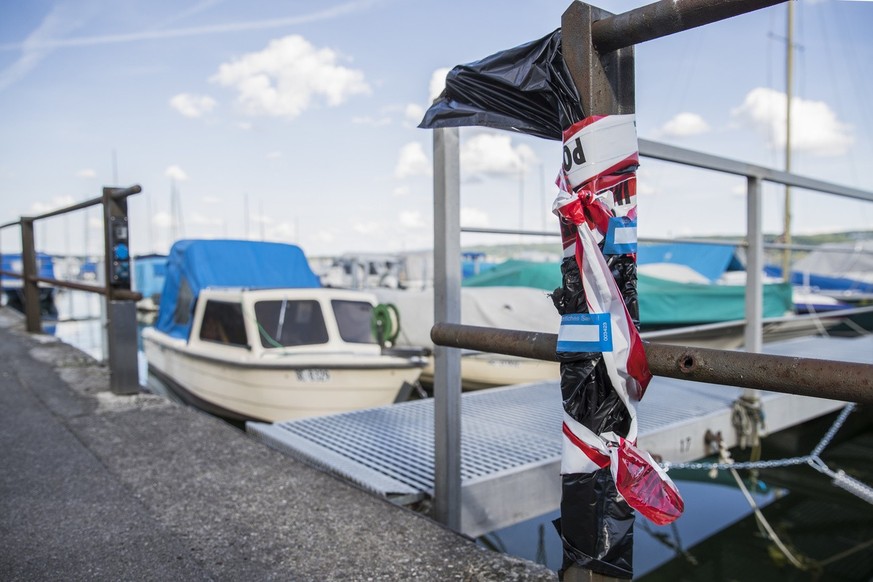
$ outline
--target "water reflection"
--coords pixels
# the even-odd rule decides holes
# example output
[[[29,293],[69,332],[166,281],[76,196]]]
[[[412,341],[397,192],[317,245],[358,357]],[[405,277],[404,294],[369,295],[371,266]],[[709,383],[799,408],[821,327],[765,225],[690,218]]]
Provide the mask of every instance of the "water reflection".
[[[72,290],[60,289],[55,299],[58,315],[56,320],[43,320],[43,332],[54,335],[64,342],[74,346],[101,362],[106,362],[108,356],[105,338],[106,328],[105,301],[102,296],[94,293]],[[140,386],[146,386],[148,378],[147,365],[142,349],[141,330],[151,324],[151,320],[141,320],[138,314],[137,328],[139,380]]]
[[[637,515],[634,532],[634,579],[645,582],[702,581],[745,581],[764,580],[869,582],[873,577],[873,497],[868,501],[834,486],[828,477],[804,464],[738,472],[760,511],[757,516],[728,472],[719,472],[713,480],[705,470],[671,471],[671,476],[682,493],[687,507],[682,517],[669,526],[657,526]],[[495,532],[478,540],[479,544],[544,564],[555,571],[561,567],[561,543],[551,523],[560,513],[556,512]],[[862,483],[873,484],[873,412],[857,408],[820,457],[831,467],[838,467]],[[808,455],[835,418],[834,414],[766,439],[763,448],[772,460]],[[768,529],[775,534],[775,541],[768,533]]]

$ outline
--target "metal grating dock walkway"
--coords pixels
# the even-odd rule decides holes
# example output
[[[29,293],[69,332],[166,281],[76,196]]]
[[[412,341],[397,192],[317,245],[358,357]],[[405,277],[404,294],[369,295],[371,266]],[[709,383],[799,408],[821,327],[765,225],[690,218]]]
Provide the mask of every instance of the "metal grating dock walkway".
[[[557,381],[498,388],[463,394],[461,428],[462,532],[474,537],[557,509],[560,500],[561,404],[559,385]],[[401,504],[432,496],[434,471],[434,417],[432,400],[422,400],[348,413],[268,424],[248,423],[247,432],[287,454],[315,465]],[[709,454],[703,439],[707,431],[721,432],[729,447],[738,443],[731,421],[732,404],[744,391],[740,389],[657,377],[652,381],[638,409],[641,447],[674,463],[698,459]],[[873,363],[873,335],[860,338],[805,338],[765,345],[765,353],[832,360]],[[768,432],[776,432],[843,407],[843,402],[773,393],[761,393]]]

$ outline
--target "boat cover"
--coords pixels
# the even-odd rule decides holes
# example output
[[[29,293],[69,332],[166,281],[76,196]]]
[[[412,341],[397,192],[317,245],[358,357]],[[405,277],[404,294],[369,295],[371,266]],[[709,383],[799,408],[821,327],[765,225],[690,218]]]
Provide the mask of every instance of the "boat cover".
[[[547,293],[541,289],[524,286],[510,286],[461,288],[461,323],[467,325],[552,333],[556,333],[560,324],[560,316]],[[381,303],[393,304],[398,310],[400,319],[399,330],[397,345],[434,348],[429,334],[434,322],[434,295],[433,288],[422,290],[402,290],[378,288],[368,290],[375,294]]]
[[[791,281],[794,285],[807,286],[820,291],[833,291],[844,292],[848,299],[853,292],[862,295],[873,294],[873,241],[856,241],[852,243],[829,243],[821,245],[822,250],[813,251],[796,262],[792,267]],[[781,267],[771,265],[767,267],[768,274],[781,277]]]
[[[146,297],[152,297],[161,293],[164,283],[166,271],[167,255],[151,254],[147,255],[135,256],[133,260],[134,270],[133,289]]]
[[[174,337],[187,339],[190,331],[194,307],[200,290],[210,287],[231,287],[251,289],[282,288],[312,288],[321,287],[320,281],[312,270],[302,249],[294,245],[259,241],[231,240],[181,240],[174,244],[168,257],[166,277],[161,297],[158,317],[155,325],[156,329]]]
[[[745,318],[745,285],[685,283],[638,274],[637,287],[641,326],[657,326],[684,325],[739,320]],[[462,280],[463,287],[502,286],[522,286],[551,291],[561,286],[561,266],[555,262],[534,262],[518,260],[508,260],[485,273]],[[780,317],[793,310],[791,285],[783,283],[769,283],[764,285],[764,317]]]
[[[54,264],[54,259],[51,255],[41,252],[37,252],[36,256],[38,276],[45,278],[55,278]],[[23,273],[22,256],[20,253],[3,253],[1,270],[9,272]],[[20,278],[7,276],[2,276],[2,287],[5,289],[20,289],[22,285],[22,281]]]
[[[638,246],[637,261],[638,265],[659,264],[673,264],[686,266],[691,268],[705,277],[711,282],[715,282],[727,271],[744,270],[744,266],[736,255],[736,247],[729,245],[697,244],[688,243],[668,243],[664,244],[647,244]]]

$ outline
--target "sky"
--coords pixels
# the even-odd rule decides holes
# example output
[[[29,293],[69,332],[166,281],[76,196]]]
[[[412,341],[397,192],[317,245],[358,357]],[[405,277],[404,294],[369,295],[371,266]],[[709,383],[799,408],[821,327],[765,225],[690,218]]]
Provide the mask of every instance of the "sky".
[[[104,186],[142,186],[142,193],[128,198],[132,253],[165,252],[177,238],[252,238],[296,243],[310,256],[422,250],[433,246],[432,131],[417,128],[426,108],[442,87],[446,70],[542,37],[558,28],[568,0],[434,2],[430,0],[30,0],[23,2],[4,1],[0,13],[0,224],[97,197]],[[777,169],[785,168],[787,7],[779,5],[636,46],[636,126],[639,137]],[[873,94],[873,1],[796,0],[793,33],[792,170],[798,174],[873,191],[873,115],[867,103]],[[467,227],[558,232],[551,209],[561,157],[561,143],[479,127],[461,129],[461,223]],[[742,234],[745,230],[745,180],[643,158],[638,174],[639,236],[653,238]],[[791,197],[792,232],[803,234],[873,228],[873,204],[794,190]],[[100,214],[97,208],[36,223],[37,248],[54,253],[95,253],[101,244]],[[781,186],[764,188],[764,232],[781,232],[785,199]],[[517,236],[464,233],[462,245],[521,241]],[[594,4],[615,14],[649,2],[607,0]],[[0,250],[19,246],[17,228],[0,230]],[[557,238],[525,237],[525,242],[559,242]]]

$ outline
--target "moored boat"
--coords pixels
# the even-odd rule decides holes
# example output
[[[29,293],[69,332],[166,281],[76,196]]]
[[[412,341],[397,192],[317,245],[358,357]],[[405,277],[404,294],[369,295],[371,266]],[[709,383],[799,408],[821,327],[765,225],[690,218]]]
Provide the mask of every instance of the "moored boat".
[[[371,315],[377,299],[371,294],[359,291],[322,288],[299,247],[277,243],[221,240],[188,240],[176,242],[171,251],[156,326],[143,331],[143,343],[150,373],[160,380],[182,401],[222,417],[237,420],[275,421],[334,413],[391,404],[403,393],[403,387],[417,381],[425,362],[416,354],[395,355],[384,351],[372,335]]]
[[[155,254],[133,256],[133,279],[132,284],[133,290],[142,294],[143,298],[137,302],[137,311],[151,313],[156,312],[160,303],[160,294],[163,288],[167,261],[167,255]]]
[[[2,291],[6,298],[6,304],[23,313],[25,311],[24,290],[21,278],[3,275],[2,279]],[[54,320],[58,319],[58,312],[55,300],[57,292],[56,288],[40,281],[38,285],[39,293],[40,314],[43,319]],[[56,278],[54,263],[54,257],[46,253],[36,252],[36,259],[37,275],[42,278],[51,279]],[[14,254],[2,254],[2,271],[21,274],[23,270],[22,256],[19,252]]]
[[[498,287],[461,287],[461,323],[468,325],[555,333],[560,323],[560,317],[546,291],[522,286],[502,286]],[[556,362],[498,354],[466,350],[461,352],[460,371],[462,389],[467,391],[560,378],[560,365]],[[434,322],[434,295],[433,288],[422,290],[373,289],[381,303],[393,305],[399,313],[399,331],[395,341],[397,346],[415,346],[434,347],[429,334]],[[432,384],[434,380],[434,360],[430,357],[421,377],[422,384]]]

